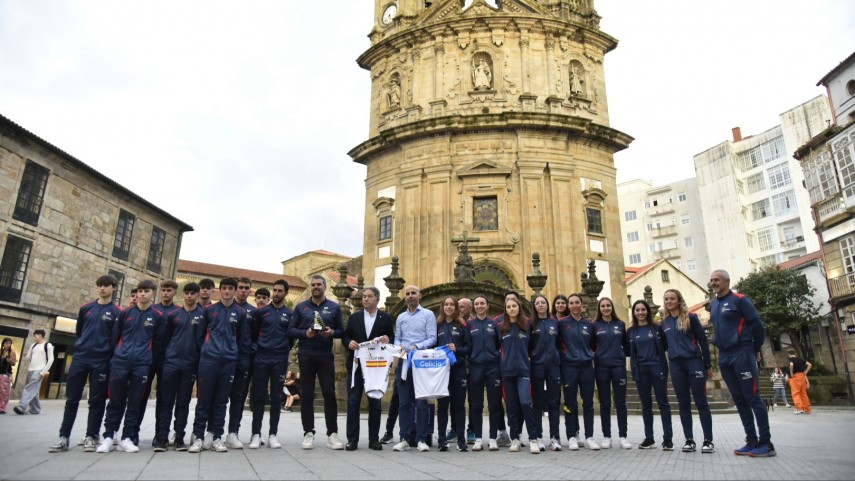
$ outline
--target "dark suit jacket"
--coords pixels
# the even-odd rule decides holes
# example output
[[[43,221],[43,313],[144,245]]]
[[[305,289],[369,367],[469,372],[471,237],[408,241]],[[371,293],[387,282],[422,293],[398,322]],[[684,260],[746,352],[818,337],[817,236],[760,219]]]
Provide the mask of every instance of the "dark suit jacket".
[[[372,339],[386,335],[389,339],[391,344],[394,340],[394,323],[389,314],[379,309],[374,324],[370,333],[365,332],[364,310],[360,310],[350,316],[344,331],[342,338],[342,343],[347,354],[347,367],[349,374],[352,368],[354,353],[348,346],[352,340],[360,343],[368,341]]]

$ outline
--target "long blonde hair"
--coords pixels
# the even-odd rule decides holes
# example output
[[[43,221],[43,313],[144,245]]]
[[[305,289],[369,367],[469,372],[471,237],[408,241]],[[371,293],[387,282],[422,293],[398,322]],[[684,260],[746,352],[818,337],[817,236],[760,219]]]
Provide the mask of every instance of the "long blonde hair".
[[[690,330],[690,320],[688,307],[680,291],[676,289],[667,289],[663,295],[664,295],[670,292],[674,293],[677,297],[678,301],[678,309],[679,313],[677,317],[678,321],[677,325],[680,331],[687,332]]]

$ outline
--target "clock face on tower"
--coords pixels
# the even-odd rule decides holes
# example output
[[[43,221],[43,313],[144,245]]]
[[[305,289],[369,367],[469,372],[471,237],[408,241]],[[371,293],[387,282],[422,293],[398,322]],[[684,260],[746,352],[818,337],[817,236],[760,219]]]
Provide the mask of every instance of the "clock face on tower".
[[[395,16],[397,12],[397,6],[393,3],[386,7],[382,15],[381,21],[383,25],[390,25]]]

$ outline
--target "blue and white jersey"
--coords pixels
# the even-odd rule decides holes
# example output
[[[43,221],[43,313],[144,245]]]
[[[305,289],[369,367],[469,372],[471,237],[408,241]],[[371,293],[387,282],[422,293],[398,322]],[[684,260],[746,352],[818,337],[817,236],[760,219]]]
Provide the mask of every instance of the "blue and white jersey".
[[[449,396],[448,388],[451,362],[444,350],[437,349],[415,350],[411,360],[412,374],[416,399],[435,399]]]

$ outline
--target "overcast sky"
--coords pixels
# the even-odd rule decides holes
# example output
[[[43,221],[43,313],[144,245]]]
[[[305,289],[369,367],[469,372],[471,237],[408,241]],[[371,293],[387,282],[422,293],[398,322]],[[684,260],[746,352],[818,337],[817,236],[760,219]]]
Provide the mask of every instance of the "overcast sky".
[[[365,169],[348,158],[347,151],[367,139],[370,78],[354,61],[369,46],[373,0],[283,0],[232,2],[202,1],[88,1],[0,0],[0,113],[193,226],[196,231],[185,235],[181,258],[280,273],[282,260],[319,247],[348,255],[361,255]],[[606,56],[605,67],[611,126],[636,138],[629,149],[616,155],[619,182],[641,177],[659,184],[694,177],[692,155],[730,138],[730,128],[740,126],[745,136],[777,126],[780,113],[825,92],[814,84],[855,49],[855,3],[850,0],[721,0],[702,2],[682,0],[595,0],[603,31],[619,39],[619,47]]]

